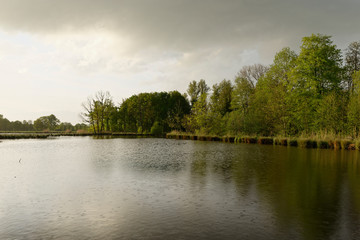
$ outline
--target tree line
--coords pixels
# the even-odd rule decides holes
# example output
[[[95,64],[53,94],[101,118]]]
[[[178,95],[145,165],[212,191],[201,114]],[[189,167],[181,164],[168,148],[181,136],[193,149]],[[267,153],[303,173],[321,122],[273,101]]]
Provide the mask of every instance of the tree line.
[[[181,94],[177,91],[167,92],[141,93],[125,99],[116,107],[109,92],[98,91],[94,97],[89,97],[86,102],[82,104],[84,111],[81,115],[83,119],[89,126],[92,131],[97,134],[105,131],[120,132],[153,133],[159,134],[163,132],[167,132],[175,129],[182,130],[182,120],[186,114],[190,114],[190,105],[185,96]]]
[[[360,42],[352,42],[344,52],[344,57],[342,51],[333,44],[330,36],[319,34],[303,37],[299,55],[289,48],[284,48],[275,55],[273,62],[269,67],[258,64],[243,67],[236,76],[234,83],[228,80],[224,80],[219,84],[215,84],[212,88],[212,94],[207,91],[198,95],[200,82],[196,85],[196,81],[189,84],[188,93],[191,97],[192,107],[191,114],[185,118],[185,130],[191,132],[197,132],[220,135],[231,134],[231,135],[244,134],[270,136],[278,135],[291,136],[303,134],[328,133],[358,137],[360,128]]]
[[[316,133],[330,133],[338,135],[349,135],[353,137],[359,137],[360,131],[360,41],[350,43],[348,47],[343,51],[337,48],[329,35],[314,34],[303,38],[299,54],[287,47],[276,53],[272,63],[268,66],[257,64],[243,67],[236,75],[233,81],[226,79],[209,87],[204,79],[190,82],[186,93],[182,94],[177,91],[165,92],[142,93],[134,95],[124,100],[119,104],[115,104],[109,92],[98,92],[81,105],[84,110],[81,114],[84,124],[61,123],[54,115],[43,116],[33,121],[18,121],[10,122],[0,114],[0,131],[42,131],[46,130],[71,131],[85,128],[98,134],[105,132],[161,133],[175,130],[201,134],[224,135],[253,135],[272,136],[276,135],[291,136]]]
[[[67,122],[61,122],[56,116],[52,114],[48,116],[43,116],[38,118],[34,122],[30,120],[18,121],[10,121],[2,115],[0,113],[0,131],[71,131],[84,130],[89,127],[85,124],[79,124],[73,125]]]
[[[299,54],[287,47],[276,53],[272,64],[268,66],[257,64],[243,67],[237,74],[233,82],[225,79],[210,88],[203,79],[190,82],[186,93],[182,95],[178,92],[142,93],[124,100],[119,106],[115,106],[109,93],[100,92],[93,98],[89,98],[87,102],[83,104],[85,111],[82,115],[84,119],[91,127],[94,132],[111,131],[150,132],[154,127],[166,132],[173,130],[183,131],[201,134],[227,135],[237,135],[242,134],[271,136],[278,135],[291,136],[303,134],[321,133],[328,133],[358,137],[360,132],[360,41],[351,43],[343,53],[333,42],[330,36],[319,34],[312,34],[311,36],[303,37]]]

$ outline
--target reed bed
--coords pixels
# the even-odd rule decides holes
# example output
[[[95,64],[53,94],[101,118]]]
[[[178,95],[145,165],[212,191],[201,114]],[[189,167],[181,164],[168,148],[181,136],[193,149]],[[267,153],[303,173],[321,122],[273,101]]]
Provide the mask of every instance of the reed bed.
[[[91,136],[99,138],[106,137],[110,138],[115,137],[165,137],[165,135],[164,135],[142,134],[121,132],[108,132],[97,134],[86,132],[46,132],[48,133],[40,132],[4,132],[0,133],[0,139],[44,139],[50,137],[71,136]]]
[[[0,139],[44,139],[49,137],[51,135],[49,134],[33,134],[35,133],[27,134],[23,134],[19,133],[17,134],[0,134]]]
[[[176,132],[171,132],[166,135],[166,138],[175,139],[197,140],[206,141],[221,141],[227,143],[239,143],[254,144],[273,145],[277,145],[289,147],[316,148],[320,149],[351,150],[360,150],[360,139],[342,138],[336,135],[332,134],[324,133],[316,135],[302,135],[298,137],[288,137],[278,136],[274,137],[242,136],[227,136],[221,137],[204,135],[200,135],[186,133]]]

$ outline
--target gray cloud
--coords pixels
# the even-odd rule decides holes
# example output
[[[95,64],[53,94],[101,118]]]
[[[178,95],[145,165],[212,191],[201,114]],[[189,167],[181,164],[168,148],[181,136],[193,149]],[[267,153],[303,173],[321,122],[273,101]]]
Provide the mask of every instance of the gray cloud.
[[[282,39],[286,43],[292,44],[300,38],[313,32],[319,32],[334,35],[360,36],[356,31],[360,17],[358,13],[360,2],[353,0],[336,1],[332,0],[305,1],[285,0],[228,0],[224,1],[214,0],[191,0],[171,1],[167,0],[121,1],[113,0],[93,1],[79,0],[75,1],[65,0],[60,1],[38,0],[2,0],[0,11],[0,24],[3,28],[42,33],[48,33],[72,29],[76,31],[89,28],[105,28],[130,38],[135,42],[134,47],[149,47],[178,49],[182,51],[189,51],[195,48],[217,46],[240,46],[251,48],[275,39]]]

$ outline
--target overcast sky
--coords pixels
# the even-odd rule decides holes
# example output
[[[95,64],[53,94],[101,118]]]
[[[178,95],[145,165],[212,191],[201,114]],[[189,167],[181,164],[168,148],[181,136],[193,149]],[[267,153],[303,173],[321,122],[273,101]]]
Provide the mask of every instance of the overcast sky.
[[[177,90],[184,93],[190,81],[205,79],[210,86],[224,79],[232,80],[242,66],[257,63],[270,64],[276,52],[287,46],[298,52],[302,37],[316,33],[320,33],[333,36],[334,43],[341,49],[345,49],[350,42],[360,40],[360,0],[354,0],[209,0],[124,0],[0,0],[0,113],[10,120],[34,120],[41,116],[54,114],[63,122],[80,123],[81,103],[99,90],[109,91],[117,104],[129,96],[142,92],[166,91]]]

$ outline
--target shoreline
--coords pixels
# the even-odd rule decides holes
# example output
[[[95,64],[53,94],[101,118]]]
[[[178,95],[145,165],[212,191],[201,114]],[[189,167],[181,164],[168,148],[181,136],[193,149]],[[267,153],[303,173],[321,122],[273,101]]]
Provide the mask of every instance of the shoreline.
[[[102,138],[103,137],[131,137],[165,137],[165,135],[158,136],[158,135],[149,134],[127,133],[116,132],[112,133],[102,133],[98,134],[92,133],[70,133],[52,132],[48,133],[38,132],[3,132],[1,133],[0,134],[0,139],[3,140],[27,139],[46,139],[50,137],[71,136],[81,137],[82,136],[90,136]]]
[[[232,136],[225,137],[213,136],[200,135],[172,133],[165,134],[167,139],[187,140],[210,141],[216,141],[232,143],[258,144],[267,145],[273,145],[297,147],[307,148],[330,149],[341,150],[339,149],[350,150],[360,150],[360,141],[355,141],[347,139],[319,139],[306,138],[274,137],[258,137],[240,136],[236,137]]]
[[[295,147],[320,149],[349,150],[360,150],[360,141],[356,141],[348,139],[321,139],[294,137],[268,137],[230,136],[223,137],[206,135],[198,135],[186,133],[170,133],[158,135],[143,133],[145,134],[116,132],[112,133],[103,133],[99,134],[91,133],[70,133],[52,132],[48,133],[40,132],[0,132],[0,142],[3,140],[30,139],[48,139],[49,137],[72,136],[76,137],[89,136],[97,138],[114,138],[118,137],[133,138],[159,137],[163,138],[181,140],[208,141],[212,141],[230,143],[260,144],[265,145],[276,145],[288,147]]]

